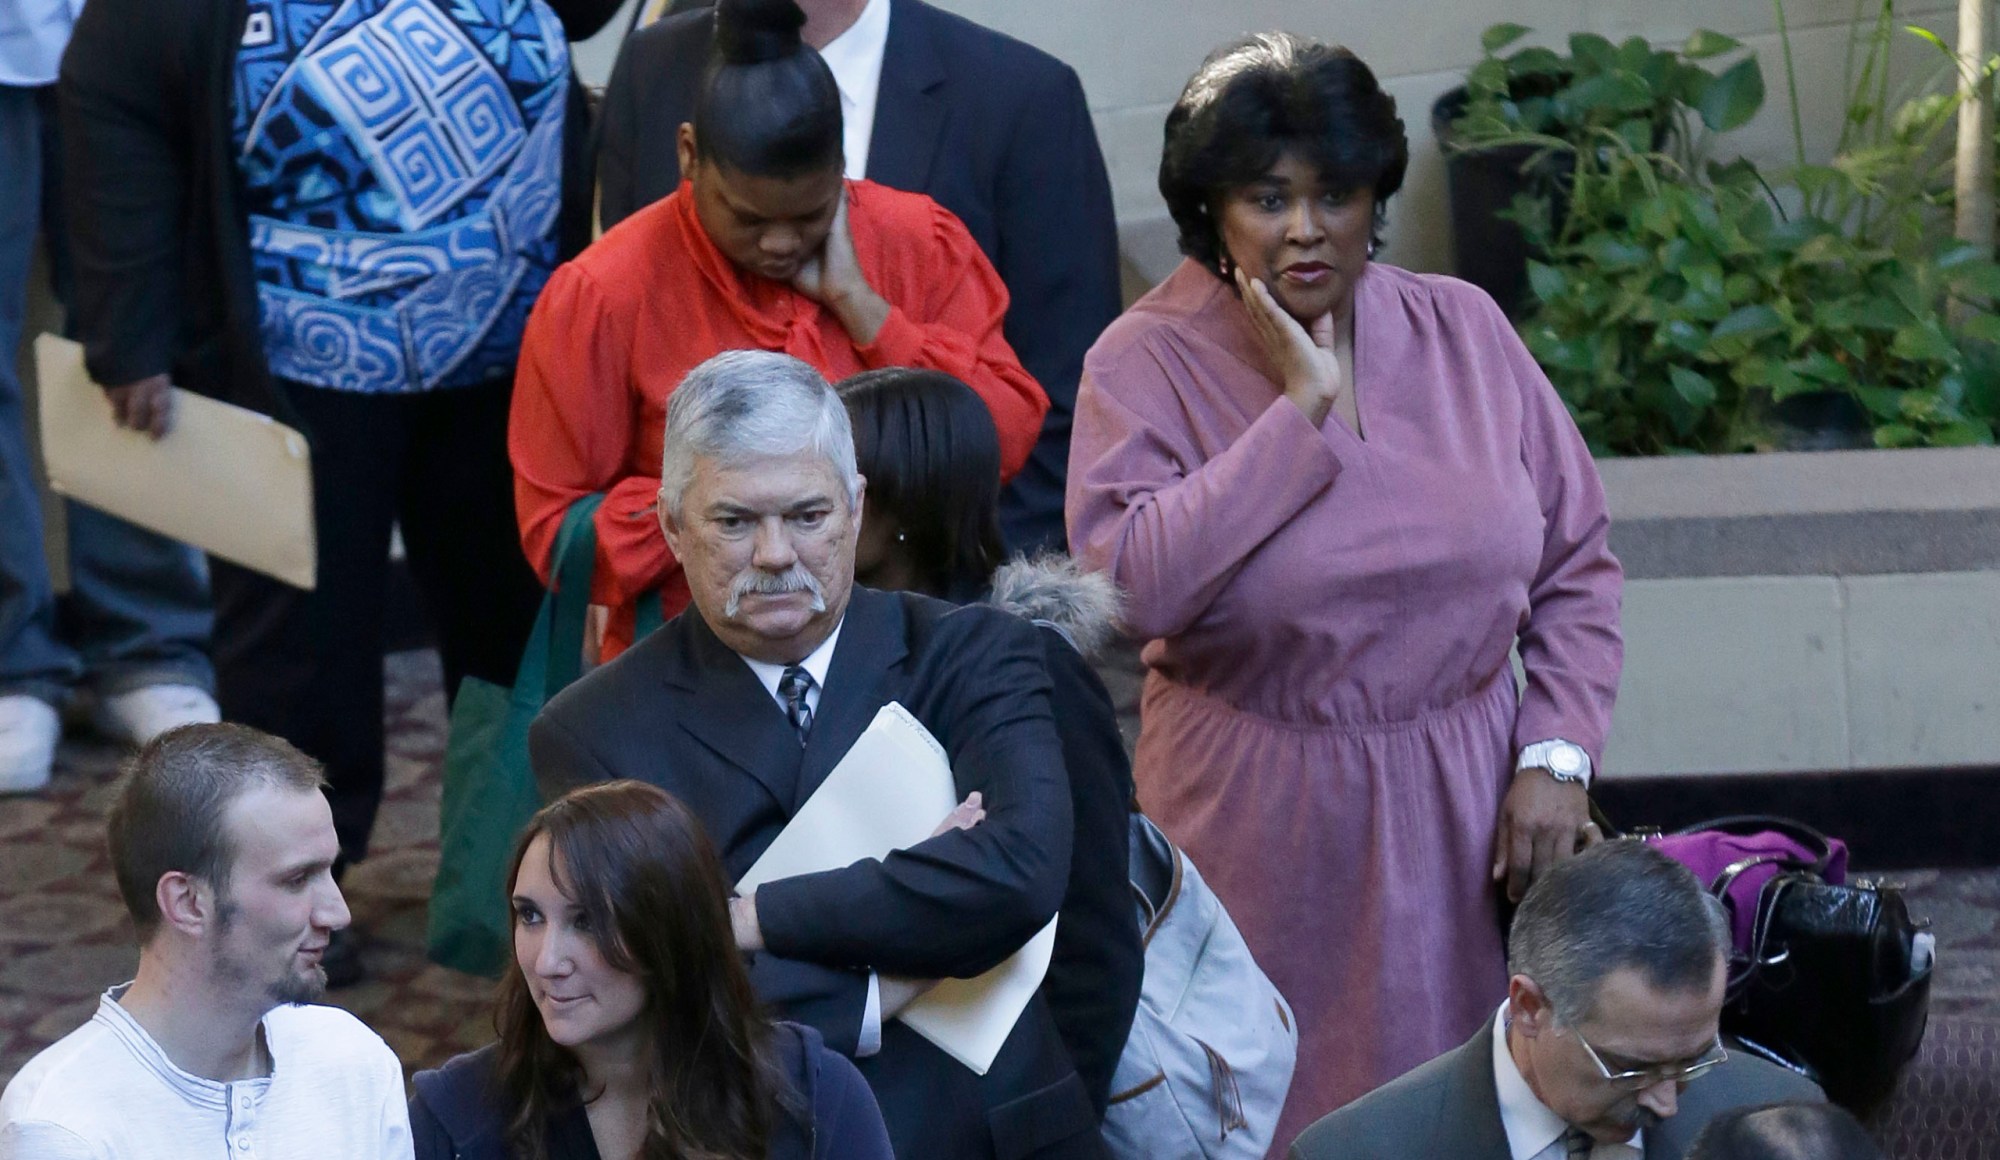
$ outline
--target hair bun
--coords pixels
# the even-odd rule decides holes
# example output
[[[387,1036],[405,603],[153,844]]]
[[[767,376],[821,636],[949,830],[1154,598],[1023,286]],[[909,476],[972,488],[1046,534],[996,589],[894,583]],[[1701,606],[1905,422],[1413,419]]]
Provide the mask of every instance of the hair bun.
[[[788,57],[798,52],[802,44],[800,30],[807,19],[794,0],[718,0],[715,13],[715,51],[722,64],[747,65]]]

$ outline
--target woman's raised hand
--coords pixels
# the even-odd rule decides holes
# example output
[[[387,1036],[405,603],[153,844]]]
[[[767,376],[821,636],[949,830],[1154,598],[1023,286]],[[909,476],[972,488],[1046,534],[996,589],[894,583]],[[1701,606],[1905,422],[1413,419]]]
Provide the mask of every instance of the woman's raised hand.
[[[791,282],[797,291],[831,309],[858,347],[873,344],[888,316],[891,308],[866,279],[858,261],[849,224],[847,190],[843,187],[831,229],[819,251],[801,263]]]
[[[1238,265],[1233,274],[1254,327],[1281,378],[1284,394],[1316,427],[1322,424],[1346,386],[1336,349],[1336,323],[1330,312],[1313,320],[1309,330],[1281,308],[1263,281],[1251,277]]]

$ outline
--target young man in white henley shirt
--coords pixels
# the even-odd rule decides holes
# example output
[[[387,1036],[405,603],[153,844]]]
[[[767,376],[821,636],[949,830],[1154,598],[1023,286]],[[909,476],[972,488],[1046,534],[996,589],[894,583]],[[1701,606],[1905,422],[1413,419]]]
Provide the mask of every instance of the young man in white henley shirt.
[[[106,993],[93,1019],[33,1058],[0,1095],[0,1160],[292,1160],[303,1157],[373,1160],[413,1156],[400,1063],[383,1041],[345,1010],[315,1004],[326,984],[320,960],[331,932],[347,925],[350,914],[330,873],[338,846],[318,764],[282,740],[236,725],[189,725],[162,734],[132,758],[108,827],[113,867],[142,945],[137,978]]]

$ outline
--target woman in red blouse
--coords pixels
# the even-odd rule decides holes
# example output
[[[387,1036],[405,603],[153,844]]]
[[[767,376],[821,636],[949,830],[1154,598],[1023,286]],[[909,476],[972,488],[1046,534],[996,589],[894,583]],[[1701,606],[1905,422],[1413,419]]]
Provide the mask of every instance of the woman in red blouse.
[[[685,608],[688,592],[655,517],[665,404],[684,374],[717,352],[745,348],[782,351],[812,364],[831,379],[889,365],[941,370],[968,382],[991,410],[1001,437],[1003,475],[1020,470],[1038,434],[1048,400],[1002,336],[1008,297],[1002,282],[958,219],[926,197],[843,177],[840,95],[824,62],[798,38],[803,16],[791,0],[721,0],[714,48],[691,124],[682,125],[677,145],[686,180],[676,193],[629,218],[553,275],[533,311],[523,343],[509,426],[518,515],[527,556],[548,583],[553,543],[568,505],[588,493],[608,493],[595,518],[599,551],[592,602],[611,609],[602,655],[609,657],[631,642],[637,600],[656,591],[668,618]]]

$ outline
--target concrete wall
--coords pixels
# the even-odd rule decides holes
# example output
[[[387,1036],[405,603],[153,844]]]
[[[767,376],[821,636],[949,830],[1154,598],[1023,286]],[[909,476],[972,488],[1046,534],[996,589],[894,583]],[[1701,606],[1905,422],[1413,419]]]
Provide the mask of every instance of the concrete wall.
[[[1761,56],[1770,92],[1763,115],[1719,147],[1723,157],[1745,154],[1780,163],[1794,154],[1772,0],[1466,0],[1459,4],[1420,3],[1415,0],[1135,0],[929,0],[942,7],[1037,45],[1076,67],[1084,84],[1110,170],[1127,258],[1141,281],[1160,278],[1176,262],[1172,231],[1155,187],[1164,116],[1186,80],[1209,50],[1249,32],[1279,28],[1345,43],[1369,63],[1398,102],[1410,135],[1413,159],[1403,193],[1392,206],[1384,260],[1418,269],[1448,271],[1452,267],[1441,159],[1429,125],[1429,108],[1479,57],[1479,35],[1488,25],[1507,20],[1535,28],[1539,42],[1561,44],[1572,31],[1592,31],[1617,40],[1638,34],[1658,43],[1679,42],[1696,28],[1709,27],[1742,39]],[[1852,16],[1867,0],[1782,0],[1792,36],[1809,155],[1823,161],[1839,131],[1843,67]],[[626,22],[623,13],[603,34],[576,47],[577,66],[587,82],[601,84],[607,76]],[[1899,22],[1923,25],[1955,37],[1955,0],[1896,0]],[[1934,48],[1904,35],[1898,63],[1901,77],[1920,76],[1941,62]]]
[[[1248,32],[1279,28],[1343,42],[1371,65],[1398,102],[1411,139],[1413,159],[1403,195],[1392,206],[1384,260],[1424,270],[1450,270],[1452,262],[1445,210],[1442,164],[1429,125],[1429,106],[1478,59],[1481,30],[1503,20],[1531,26],[1543,41],[1559,43],[1574,31],[1593,31],[1616,40],[1638,34],[1659,43],[1676,42],[1704,26],[1744,39],[1762,57],[1770,93],[1765,113],[1722,150],[1778,162],[1793,153],[1771,0],[1465,0],[1457,5],[1384,0],[1197,0],[1177,5],[1158,0],[931,0],[947,8],[1035,44],[1076,66],[1084,82],[1111,172],[1128,259],[1147,277],[1158,278],[1176,259],[1155,182],[1164,116],[1188,77],[1208,50]],[[1838,132],[1842,67],[1855,0],[1784,0],[1798,69],[1809,148],[1823,158]],[[1899,17],[1955,36],[1953,0],[1897,0]],[[1900,62],[1907,77],[1929,68],[1938,54],[1907,36]]]
[[[2000,448],[1826,452],[1690,459],[1614,460],[1600,464],[1614,518],[1612,545],[1628,568],[1624,613],[1626,664],[1605,763],[1607,776],[1804,772],[2000,765]]]

